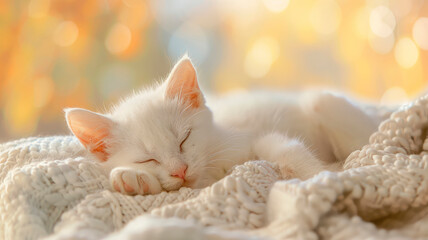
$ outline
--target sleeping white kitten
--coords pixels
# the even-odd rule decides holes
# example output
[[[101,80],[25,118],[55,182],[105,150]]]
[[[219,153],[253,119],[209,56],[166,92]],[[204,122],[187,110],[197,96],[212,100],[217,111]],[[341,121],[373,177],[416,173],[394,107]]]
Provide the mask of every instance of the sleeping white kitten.
[[[89,152],[96,156],[108,170],[113,188],[125,194],[154,194],[166,190],[176,190],[183,186],[198,188],[206,186],[221,178],[235,165],[254,159],[264,159],[278,164],[284,178],[295,178],[306,179],[323,170],[339,170],[339,165],[350,153],[366,144],[371,133],[374,132],[380,120],[369,116],[361,108],[344,98],[330,93],[314,92],[303,94],[279,93],[272,92],[240,93],[220,98],[208,98],[206,103],[204,97],[198,86],[196,72],[189,58],[183,57],[175,66],[166,81],[159,85],[144,90],[129,97],[114,107],[110,113],[100,114],[82,109],[66,109],[66,118],[69,128]]]

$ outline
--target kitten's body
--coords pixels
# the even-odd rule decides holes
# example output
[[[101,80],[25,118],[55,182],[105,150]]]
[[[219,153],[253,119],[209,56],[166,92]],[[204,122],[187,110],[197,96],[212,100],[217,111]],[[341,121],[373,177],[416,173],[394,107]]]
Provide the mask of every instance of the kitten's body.
[[[207,105],[213,113],[215,123],[218,127],[218,131],[223,130],[222,142],[225,138],[230,138],[231,146],[222,146],[226,149],[231,149],[218,157],[225,160],[215,164],[227,169],[234,165],[243,163],[249,159],[261,159],[270,160],[278,164],[290,161],[295,163],[288,162],[292,168],[299,164],[301,169],[296,175],[287,177],[296,177],[305,179],[322,170],[339,170],[341,164],[350,153],[366,144],[371,133],[375,131],[381,119],[370,116],[360,106],[356,105],[343,96],[324,91],[288,92],[255,91],[234,93],[224,96],[207,98]]]
[[[380,120],[370,117],[360,107],[349,102],[346,98],[323,92],[313,92],[301,94],[265,92],[237,93],[222,97],[209,97],[206,103],[197,83],[195,70],[188,59],[184,58],[175,67],[165,83],[133,95],[118,105],[110,114],[102,115],[79,109],[67,110],[67,120],[71,130],[87,149],[100,159],[109,171],[113,186],[116,190],[129,194],[157,193],[163,190],[175,190],[183,186],[204,187],[223,177],[229,169],[238,164],[255,159],[263,159],[278,164],[284,178],[308,178],[322,170],[337,170],[344,159],[353,151],[367,143],[370,135],[376,128]]]

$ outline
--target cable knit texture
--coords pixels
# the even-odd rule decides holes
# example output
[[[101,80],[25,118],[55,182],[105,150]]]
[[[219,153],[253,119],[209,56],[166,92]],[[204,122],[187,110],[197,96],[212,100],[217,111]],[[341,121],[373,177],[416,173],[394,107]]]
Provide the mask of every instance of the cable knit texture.
[[[369,144],[351,154],[344,164],[345,171],[339,173],[323,172],[306,181],[296,180],[280,180],[278,169],[265,161],[250,161],[234,168],[229,175],[205,189],[195,190],[184,188],[174,192],[145,196],[128,196],[112,191],[106,174],[99,165],[85,156],[85,152],[73,137],[28,138],[0,145],[0,239],[7,239],[217,239],[393,239],[428,238],[428,156],[427,128],[428,124],[428,96],[400,108],[379,126],[379,130],[371,136]]]

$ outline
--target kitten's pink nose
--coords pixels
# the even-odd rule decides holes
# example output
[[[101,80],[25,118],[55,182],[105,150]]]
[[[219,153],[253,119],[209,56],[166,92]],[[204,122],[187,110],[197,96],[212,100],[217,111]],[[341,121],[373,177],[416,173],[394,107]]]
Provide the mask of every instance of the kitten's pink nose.
[[[188,166],[189,165],[185,164],[183,165],[179,168],[170,174],[173,177],[181,178],[181,179],[185,180],[185,177]]]

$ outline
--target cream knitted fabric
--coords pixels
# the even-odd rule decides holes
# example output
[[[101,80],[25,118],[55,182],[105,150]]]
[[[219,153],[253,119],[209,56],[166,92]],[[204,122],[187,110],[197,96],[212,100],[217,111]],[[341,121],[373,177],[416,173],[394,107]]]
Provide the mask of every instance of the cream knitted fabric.
[[[252,161],[236,167],[228,176],[211,186],[201,190],[183,188],[176,192],[147,196],[127,196],[111,191],[106,174],[99,165],[84,157],[84,153],[77,141],[70,137],[30,138],[0,145],[0,239],[34,239],[45,237],[52,239],[247,239],[365,239],[389,239],[428,238],[428,170],[428,144],[426,140],[428,121],[428,97],[424,97],[410,105],[402,107],[379,127],[379,131],[372,135],[368,145],[350,155],[345,164],[345,171],[338,173],[323,172],[306,181],[292,180],[285,181],[280,179],[277,169],[266,161]]]

